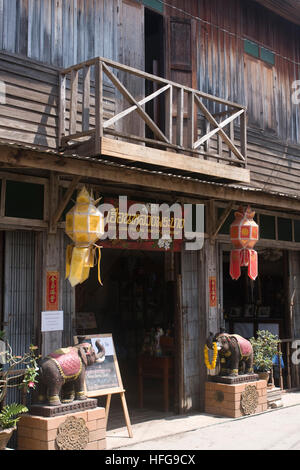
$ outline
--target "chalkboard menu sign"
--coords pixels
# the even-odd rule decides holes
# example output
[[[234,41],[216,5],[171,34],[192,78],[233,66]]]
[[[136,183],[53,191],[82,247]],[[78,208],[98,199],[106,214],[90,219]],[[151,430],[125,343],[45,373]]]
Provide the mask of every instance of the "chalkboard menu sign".
[[[85,335],[84,338],[80,335],[80,342],[90,342],[92,345],[96,353],[98,353],[97,341],[105,348],[105,356],[98,361],[86,368],[85,384],[86,394],[88,397],[92,397],[111,394],[114,393],[119,393],[124,391],[118,364],[115,352],[112,335],[110,334],[99,334],[95,335]],[[76,345],[79,341],[79,337],[73,337]]]

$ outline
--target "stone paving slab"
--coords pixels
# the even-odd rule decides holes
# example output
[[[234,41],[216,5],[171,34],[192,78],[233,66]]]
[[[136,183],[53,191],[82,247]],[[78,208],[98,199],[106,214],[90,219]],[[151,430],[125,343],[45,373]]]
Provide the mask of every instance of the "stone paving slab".
[[[132,423],[133,438],[129,438],[126,426],[114,429],[107,430],[107,449],[121,449],[126,450],[126,446],[129,446],[150,440],[173,435],[184,432],[231,421],[234,418],[229,418],[210,415],[203,413],[193,413],[185,415],[173,415],[169,413],[166,415],[133,424]],[[282,401],[284,407],[300,405],[300,391],[295,392],[282,393]],[[264,413],[273,412],[277,410],[266,410]],[[246,417],[236,419],[247,419]]]

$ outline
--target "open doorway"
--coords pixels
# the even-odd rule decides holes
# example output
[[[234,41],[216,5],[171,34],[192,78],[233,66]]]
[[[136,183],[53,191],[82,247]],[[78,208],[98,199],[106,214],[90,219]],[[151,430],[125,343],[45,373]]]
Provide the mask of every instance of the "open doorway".
[[[80,319],[81,325],[77,323],[76,334],[84,335],[112,333],[112,334],[129,410],[134,409],[140,409],[139,369],[140,359],[144,351],[145,339],[157,329],[163,330],[161,351],[146,355],[155,361],[165,357],[174,358],[175,336],[174,328],[175,302],[174,294],[175,282],[169,279],[169,265],[166,261],[166,254],[162,252],[137,250],[124,250],[105,248],[103,252],[101,261],[103,286],[99,286],[97,268],[93,268],[87,281],[76,287],[76,319]],[[163,377],[156,373],[157,377],[143,377],[143,409],[155,412],[164,412],[164,388]],[[174,377],[170,373],[169,394],[169,412],[174,411]],[[120,405],[119,400],[112,399],[112,410]],[[86,314],[87,321],[81,321]]]
[[[288,251],[283,249],[258,248],[258,261],[259,273],[257,278],[254,282],[248,277],[247,268],[241,268],[241,277],[237,280],[232,280],[229,273],[230,257],[230,251],[224,248],[222,252],[223,254],[222,273],[223,297],[223,315],[225,322],[225,331],[232,334],[238,334],[248,339],[256,335],[258,330],[266,330],[276,335],[282,340],[289,338],[290,326],[289,306],[288,265]],[[283,364],[288,364],[288,359],[284,342],[282,346],[283,360]],[[284,386],[287,386],[287,366],[283,370],[283,376]],[[275,377],[275,385],[279,387],[279,378]]]
[[[164,30],[164,21],[163,16],[149,9],[145,8],[145,19],[144,23],[145,27],[145,72],[161,77],[165,76]],[[163,94],[146,104],[146,111],[160,128],[164,133],[164,99]],[[156,91],[156,84],[151,81],[146,81],[145,89],[146,95],[148,95]],[[153,132],[147,127],[146,132],[146,138],[153,138]]]

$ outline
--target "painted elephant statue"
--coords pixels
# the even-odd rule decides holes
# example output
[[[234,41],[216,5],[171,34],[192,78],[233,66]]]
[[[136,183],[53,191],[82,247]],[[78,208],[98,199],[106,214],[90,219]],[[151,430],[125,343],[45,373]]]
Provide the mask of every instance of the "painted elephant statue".
[[[97,362],[102,362],[105,358],[105,350],[99,341],[95,342],[98,352],[96,353],[91,343],[87,342],[83,342],[73,346],[59,349],[49,354],[40,361],[39,365],[38,388],[37,387],[38,394],[37,398],[38,402],[47,402],[53,406],[61,404],[61,402],[65,403],[72,402],[74,399],[79,400],[86,400],[84,385],[85,379],[86,367]]]
[[[223,332],[221,332],[214,335],[211,332],[206,345],[211,348],[213,342],[216,342],[221,365],[220,375],[236,376],[240,374],[253,374],[253,349],[250,341],[237,334],[230,334]]]

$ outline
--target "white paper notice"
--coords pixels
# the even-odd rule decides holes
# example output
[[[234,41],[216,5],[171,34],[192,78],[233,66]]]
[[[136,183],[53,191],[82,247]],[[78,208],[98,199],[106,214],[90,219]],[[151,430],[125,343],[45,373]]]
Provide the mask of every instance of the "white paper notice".
[[[41,332],[58,331],[63,330],[63,311],[44,311],[43,313],[42,311],[41,326]]]

